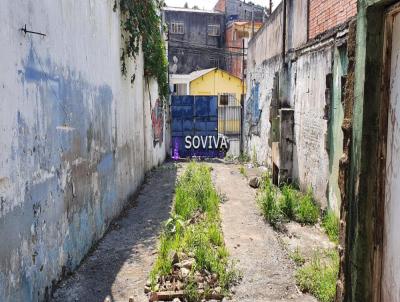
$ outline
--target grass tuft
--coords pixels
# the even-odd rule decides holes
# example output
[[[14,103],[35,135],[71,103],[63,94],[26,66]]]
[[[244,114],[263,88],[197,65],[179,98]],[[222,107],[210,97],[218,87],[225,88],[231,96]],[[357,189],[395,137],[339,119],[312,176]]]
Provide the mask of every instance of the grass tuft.
[[[264,215],[271,225],[274,226],[281,222],[289,220],[293,220],[303,224],[313,224],[317,223],[320,215],[320,210],[313,198],[312,191],[310,190],[305,194],[302,193],[292,185],[284,185],[281,190],[272,184],[271,177],[267,174],[263,176],[262,184],[258,200],[259,205]]]
[[[239,167],[239,171],[243,176],[247,178],[248,175],[247,175],[245,167],[243,165]]]
[[[289,252],[289,257],[297,266],[301,266],[305,263],[305,259],[301,253],[299,248],[297,246],[296,250],[290,253]]]
[[[335,243],[338,244],[339,240],[339,231],[340,223],[339,219],[333,211],[327,211],[323,218],[322,223],[323,228],[324,228],[330,240]]]
[[[312,225],[317,223],[320,216],[320,210],[316,205],[314,201],[312,192],[313,191],[309,190],[308,191],[305,195],[301,195],[296,205],[295,212],[295,220],[300,223],[306,224],[310,224]]]
[[[185,172],[179,179],[177,183],[174,207],[171,214],[171,218],[166,222],[164,231],[160,239],[159,253],[150,275],[152,290],[155,290],[159,277],[171,275],[173,268],[173,258],[174,254],[194,255],[195,263],[190,278],[195,271],[206,270],[217,275],[219,285],[224,293],[228,293],[230,285],[240,277],[229,260],[229,255],[225,247],[220,224],[219,207],[220,199],[212,183],[210,170],[207,166],[202,164],[190,163]],[[185,289],[187,301],[200,301],[195,283],[189,281]]]
[[[302,291],[311,293],[322,302],[333,302],[336,294],[336,282],[339,270],[339,256],[337,251],[327,251],[321,252],[315,254],[312,260],[297,271],[296,276],[297,283]]]
[[[250,156],[246,153],[241,153],[238,158],[238,161],[243,164],[244,163],[248,163],[250,160]]]
[[[272,183],[271,179],[268,175],[264,175],[262,179],[261,190],[258,196],[257,201],[262,212],[264,216],[271,225],[275,227],[283,219],[284,215],[278,201],[277,203],[278,190]]]

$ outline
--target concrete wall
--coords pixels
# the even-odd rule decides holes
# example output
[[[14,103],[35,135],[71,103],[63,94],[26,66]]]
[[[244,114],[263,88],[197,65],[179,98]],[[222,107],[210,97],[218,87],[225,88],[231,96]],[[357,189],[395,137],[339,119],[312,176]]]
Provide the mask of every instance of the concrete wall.
[[[386,183],[385,220],[385,232],[384,236],[385,244],[383,257],[384,261],[382,284],[383,301],[387,301],[400,302],[400,258],[398,255],[400,248],[400,235],[398,231],[400,224],[400,203],[398,202],[400,194],[400,162],[399,158],[400,142],[400,40],[400,9],[397,14],[392,17],[393,31],[392,35],[393,39],[391,49],[390,84],[390,89],[389,96],[390,100],[388,122],[387,162],[386,165]]]
[[[283,6],[281,3],[268,19],[264,25],[255,35],[250,41],[248,47],[248,73],[252,73],[256,68],[256,66],[260,66],[265,61],[281,54],[283,45],[282,41],[283,33]]]
[[[334,54],[346,39],[346,30],[337,30],[323,39],[308,44],[307,34],[308,18],[308,1],[286,1],[286,30],[284,35],[283,19],[284,4],[279,5],[270,18],[249,43],[247,83],[248,87],[245,103],[244,145],[247,153],[261,164],[265,164],[272,170],[275,164],[280,171],[280,179],[284,181],[291,179],[298,183],[303,190],[311,188],[316,199],[324,208],[328,206],[339,213],[340,203],[340,193],[338,187],[338,175],[339,161],[343,151],[343,145],[340,126],[343,120],[343,110],[330,110],[331,106],[341,107],[342,77],[347,71],[347,65],[337,57],[337,64],[342,68],[333,81]],[[284,147],[292,154],[287,154],[282,150],[277,150],[284,148],[280,140],[282,136],[294,134],[294,138],[285,139],[292,142],[292,146]],[[282,119],[280,109],[294,109],[294,119]],[[282,58],[283,41],[285,41],[285,54]],[[329,136],[330,130],[334,131],[334,135]],[[331,105],[333,93],[335,102]]]
[[[308,19],[308,0],[287,0],[287,27],[286,46],[286,50],[294,49],[299,47],[306,43],[308,38],[307,28],[309,20]]]
[[[269,59],[260,65],[250,68],[247,75],[247,87],[248,87],[244,109],[244,117],[243,134],[245,151],[260,163],[272,167],[271,136],[270,110],[271,102],[273,97],[274,81],[277,72],[281,69],[282,63],[280,56]],[[253,89],[257,84],[258,90]],[[253,59],[249,55],[249,60]]]
[[[145,161],[145,144],[144,125],[150,122],[144,111],[148,109],[144,103],[143,56],[138,56],[136,63],[129,63],[128,72],[136,72],[136,79],[133,85],[120,74],[120,22],[118,14],[112,11],[114,0],[84,1],[79,2],[43,0],[11,1],[2,1],[0,8],[1,71],[0,76],[0,92],[2,103],[0,114],[0,301],[37,301],[49,297],[52,285],[65,274],[75,269],[90,248],[104,233],[111,220],[118,215],[130,196],[135,193],[143,179],[146,169],[164,157],[164,147],[160,146],[149,161]],[[30,30],[45,33],[45,37],[23,33],[19,30],[25,23]],[[147,152],[153,151],[148,144]]]
[[[167,122],[169,118],[166,108],[166,104],[159,98],[158,87],[157,83],[155,79],[150,79],[148,83],[144,85],[143,105],[144,115],[144,124],[143,126],[145,130],[144,140],[145,142],[144,149],[145,171],[148,171],[164,162],[166,158],[166,148],[168,149],[169,144],[168,139],[169,139],[168,124]]]
[[[295,140],[296,142],[293,161],[293,178],[298,181],[303,190],[307,190],[309,186],[313,189],[314,195],[321,204],[326,206],[327,200],[326,196],[329,172],[329,160],[327,150],[327,138],[328,120],[324,118],[327,101],[325,96],[326,88],[326,76],[332,72],[331,67],[332,51],[331,46],[318,51],[305,53],[298,58],[296,65],[296,83],[294,89],[294,100],[293,100],[295,112]]]

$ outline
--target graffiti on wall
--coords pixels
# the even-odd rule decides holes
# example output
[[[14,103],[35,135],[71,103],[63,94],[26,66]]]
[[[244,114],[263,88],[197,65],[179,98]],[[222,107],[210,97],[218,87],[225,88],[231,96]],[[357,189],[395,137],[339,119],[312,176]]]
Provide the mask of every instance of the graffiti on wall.
[[[159,98],[156,102],[156,103],[152,110],[151,117],[152,121],[153,137],[153,141],[155,147],[157,144],[161,144],[163,143],[164,131],[164,114],[163,105]]]

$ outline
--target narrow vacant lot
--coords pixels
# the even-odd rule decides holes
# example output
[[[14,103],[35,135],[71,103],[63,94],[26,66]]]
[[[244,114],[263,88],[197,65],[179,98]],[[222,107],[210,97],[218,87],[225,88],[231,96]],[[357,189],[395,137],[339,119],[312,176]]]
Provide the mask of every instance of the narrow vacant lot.
[[[164,223],[170,217],[177,176],[186,168],[186,163],[176,171],[174,164],[167,164],[149,174],[137,198],[121,217],[112,225],[111,229],[83,262],[77,272],[62,282],[53,296],[54,302],[71,302],[82,301],[86,302],[121,301],[128,302],[131,296],[135,302],[149,301],[149,297],[143,292],[157,259],[160,235]],[[249,187],[247,179],[240,172],[238,166],[219,163],[208,163],[212,168],[212,178],[217,191],[223,195],[223,201],[220,206],[221,224],[226,248],[242,275],[242,280],[233,290],[231,299],[224,297],[224,301],[252,302],[295,301],[301,302],[316,301],[313,297],[301,293],[295,285],[295,264],[290,260],[283,244],[279,240],[279,236],[264,219],[256,203],[256,190]]]

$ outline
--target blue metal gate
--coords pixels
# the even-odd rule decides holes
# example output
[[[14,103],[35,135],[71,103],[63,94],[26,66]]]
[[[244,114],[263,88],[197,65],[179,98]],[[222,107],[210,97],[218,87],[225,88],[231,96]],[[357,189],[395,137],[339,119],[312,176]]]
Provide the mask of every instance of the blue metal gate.
[[[223,152],[214,147],[210,148],[211,144],[210,143],[211,137],[218,141],[218,100],[217,96],[172,96],[171,112],[172,118],[172,155],[174,159],[197,156],[202,157],[218,157],[223,156]],[[197,136],[207,139],[207,147],[203,144],[198,148],[187,148],[185,139],[189,137],[193,138]]]

